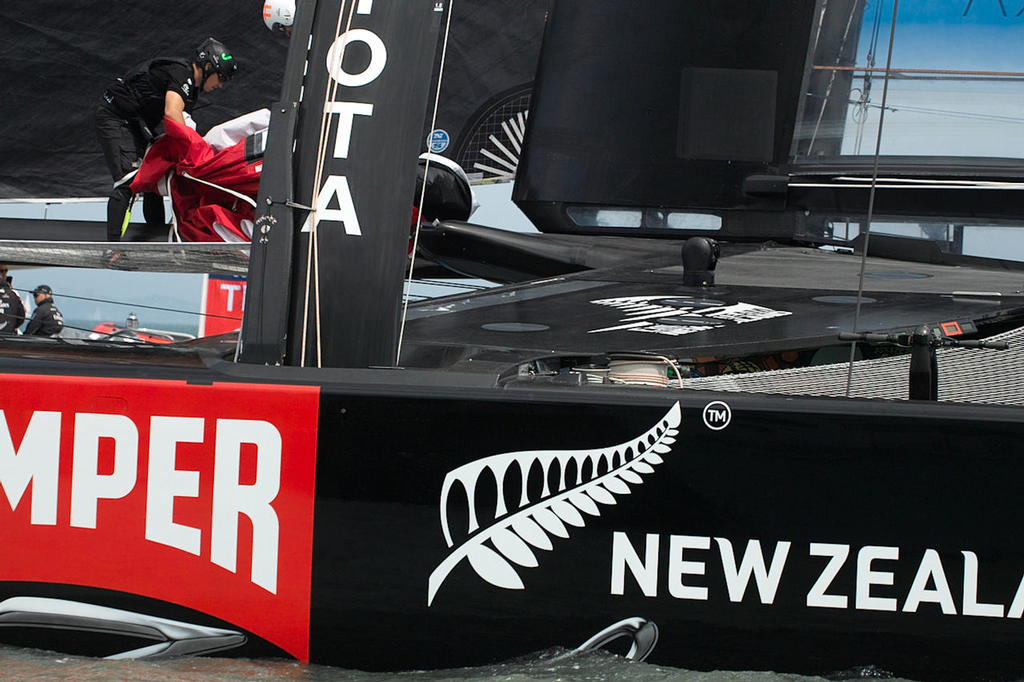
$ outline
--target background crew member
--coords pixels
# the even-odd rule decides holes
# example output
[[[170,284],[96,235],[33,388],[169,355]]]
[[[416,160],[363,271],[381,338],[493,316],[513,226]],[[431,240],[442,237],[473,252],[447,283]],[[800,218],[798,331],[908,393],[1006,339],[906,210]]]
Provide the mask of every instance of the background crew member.
[[[7,264],[0,264],[0,334],[17,334],[17,329],[23,322],[25,318],[25,310],[23,302],[12,286],[12,279],[8,274]]]
[[[110,85],[104,93],[102,102],[96,114],[96,132],[115,185],[108,200],[107,217],[107,239],[119,242],[132,198],[128,174],[137,169],[149,143],[162,132],[164,116],[185,126],[184,112],[191,113],[196,104],[199,93],[219,88],[236,73],[236,61],[224,45],[211,37],[200,44],[192,61],[184,59],[158,58],[140,65]],[[147,226],[165,228],[163,198],[158,194],[145,194],[143,210]]]
[[[32,292],[35,298],[36,307],[30,320],[25,329],[25,335],[55,336],[59,334],[63,327],[63,318],[60,312],[56,307],[52,298],[52,289],[47,285],[39,285]]]
[[[263,19],[268,28],[275,33],[280,32],[290,37],[294,20],[295,6],[294,0],[267,0],[263,6]]]

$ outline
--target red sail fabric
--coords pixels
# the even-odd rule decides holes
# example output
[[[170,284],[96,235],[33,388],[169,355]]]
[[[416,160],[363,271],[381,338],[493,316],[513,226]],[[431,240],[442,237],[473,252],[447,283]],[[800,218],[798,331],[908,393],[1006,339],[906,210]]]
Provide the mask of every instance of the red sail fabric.
[[[186,241],[250,241],[254,210],[251,204],[225,190],[231,190],[255,200],[258,191],[262,159],[246,162],[245,140],[217,152],[191,128],[165,118],[165,134],[156,141],[148,152],[131,185],[133,192],[158,192],[163,178],[170,172],[169,188],[179,236]],[[193,178],[220,186],[213,187]]]

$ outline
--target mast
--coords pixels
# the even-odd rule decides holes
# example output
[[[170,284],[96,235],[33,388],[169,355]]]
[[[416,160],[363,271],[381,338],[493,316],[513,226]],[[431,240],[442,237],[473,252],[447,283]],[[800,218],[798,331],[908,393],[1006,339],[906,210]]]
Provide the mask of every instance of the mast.
[[[394,362],[413,195],[436,38],[448,3],[444,0],[298,0],[281,99],[273,109],[253,235],[245,314],[241,331],[239,361],[252,363],[337,367],[389,366]]]

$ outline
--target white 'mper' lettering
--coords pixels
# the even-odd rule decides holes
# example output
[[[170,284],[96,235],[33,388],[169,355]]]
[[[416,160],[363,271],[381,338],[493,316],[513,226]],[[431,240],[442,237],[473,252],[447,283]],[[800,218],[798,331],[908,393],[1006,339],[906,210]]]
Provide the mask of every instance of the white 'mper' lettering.
[[[922,601],[940,604],[943,613],[949,615],[956,615],[956,608],[938,552],[929,548],[925,552],[903,608],[903,612],[916,612]],[[934,585],[934,589],[928,589],[929,581]]]
[[[125,497],[135,486],[137,474],[139,437],[137,427],[129,417],[121,415],[78,413],[75,418],[73,454],[71,506],[71,526],[96,529],[98,500],[103,499],[117,499]],[[109,474],[99,474],[99,445],[102,437],[114,440],[114,460],[113,471]]]
[[[154,416],[150,419],[148,453],[140,450],[139,430],[134,421],[126,415],[75,413],[70,455],[71,465],[69,526],[96,530],[100,501],[127,498],[136,488],[141,457],[148,461],[145,524],[146,540],[200,556],[205,530],[174,522],[175,502],[182,498],[201,498],[200,471],[177,469],[176,457],[179,443],[204,444],[205,421],[204,417]],[[276,511],[271,505],[281,490],[282,439],[279,431],[267,421],[217,419],[213,458],[212,510],[209,529],[212,562],[235,573],[239,546],[239,515],[249,518],[252,528],[251,581],[276,594],[280,527]],[[63,416],[60,412],[34,411],[16,450],[4,410],[0,409],[0,486],[13,512],[21,503],[31,485],[30,523],[34,525],[56,525],[61,461],[60,441]],[[245,445],[254,445],[255,478],[252,482],[241,483],[243,451]],[[101,452],[111,451],[113,463],[101,462]],[[655,535],[654,571],[657,563],[657,539]]]
[[[870,564],[876,559],[883,560],[899,560],[899,547],[865,546],[858,552],[857,567],[856,592],[855,604],[857,609],[881,611],[897,611],[897,600],[893,598],[872,597],[870,593],[872,585],[894,585],[894,574],[890,572],[873,571]]]
[[[611,594],[624,595],[624,582],[625,570],[628,565],[634,578],[646,597],[657,597],[657,581],[659,534],[647,534],[645,558],[642,562],[625,533],[621,532],[613,532],[612,554]]]
[[[806,599],[807,606],[831,608],[846,608],[848,604],[848,596],[827,594],[826,591],[839,572],[849,554],[850,546],[841,544],[817,543],[810,543],[810,556],[830,556],[830,560],[809,592]]]
[[[671,535],[670,540],[668,567],[668,591],[674,597],[682,599],[689,599],[707,601],[709,588],[684,584],[682,578],[683,574],[694,575],[705,575],[705,563],[701,561],[683,561],[683,549],[710,550],[710,537]]]
[[[198,418],[154,416],[151,421],[150,437],[145,539],[185,551],[198,556],[201,548],[201,530],[173,522],[174,500],[179,497],[189,497],[194,498],[199,496],[199,472],[177,470],[175,466],[176,448],[178,442],[199,443],[203,442],[204,418]]]
[[[216,432],[213,506],[211,537],[211,561],[235,573],[238,548],[238,516],[244,513],[253,525],[252,582],[275,594],[277,577],[279,532],[278,516],[271,505],[279,490],[280,482],[282,440],[280,434],[272,424],[262,421],[219,419]],[[245,485],[240,483],[242,444],[256,445],[256,476],[254,483]]]
[[[19,449],[15,450],[5,413],[0,409],[0,482],[12,510],[16,509],[22,496],[26,492],[28,484],[32,482],[31,523],[37,525],[56,525],[59,466],[59,447],[61,416],[59,412],[34,412],[29,423]]]
[[[787,541],[777,542],[770,569],[766,569],[764,557],[758,540],[749,540],[741,564],[737,568],[732,546],[729,540],[724,538],[715,538],[721,553],[722,563],[730,599],[734,602],[741,602],[752,573],[754,575],[762,604],[772,604],[779,583],[791,543]]]

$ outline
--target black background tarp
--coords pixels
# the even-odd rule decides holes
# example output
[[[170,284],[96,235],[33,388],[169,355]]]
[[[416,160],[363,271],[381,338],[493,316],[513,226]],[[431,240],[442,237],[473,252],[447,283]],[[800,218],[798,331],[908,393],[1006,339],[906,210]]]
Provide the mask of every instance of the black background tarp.
[[[27,2],[4,0],[0,5],[0,76],[3,92],[0,101],[0,197],[51,196],[102,196],[108,194],[111,180],[94,134],[93,116],[107,83],[143,60],[159,56],[191,58],[196,47],[208,36],[215,36],[231,50],[238,61],[238,75],[221,90],[201,94],[194,116],[200,132],[242,113],[268,106],[278,98],[288,42],[265,29],[261,14],[262,3],[183,0],[153,2],[38,0]]]
[[[159,1],[1,0],[0,11],[0,198],[106,196],[111,182],[93,128],[93,114],[107,84],[139,62],[156,56],[191,57],[200,41],[211,35],[225,43],[238,60],[238,75],[221,90],[202,94],[193,115],[202,134],[210,127],[241,114],[270,105],[279,98],[288,40],[267,30],[261,17],[262,2],[252,0],[223,2],[191,0]],[[456,4],[437,125],[448,130],[454,140],[466,135],[461,129],[488,100],[511,88],[529,86],[535,70],[547,0],[462,0]]]

